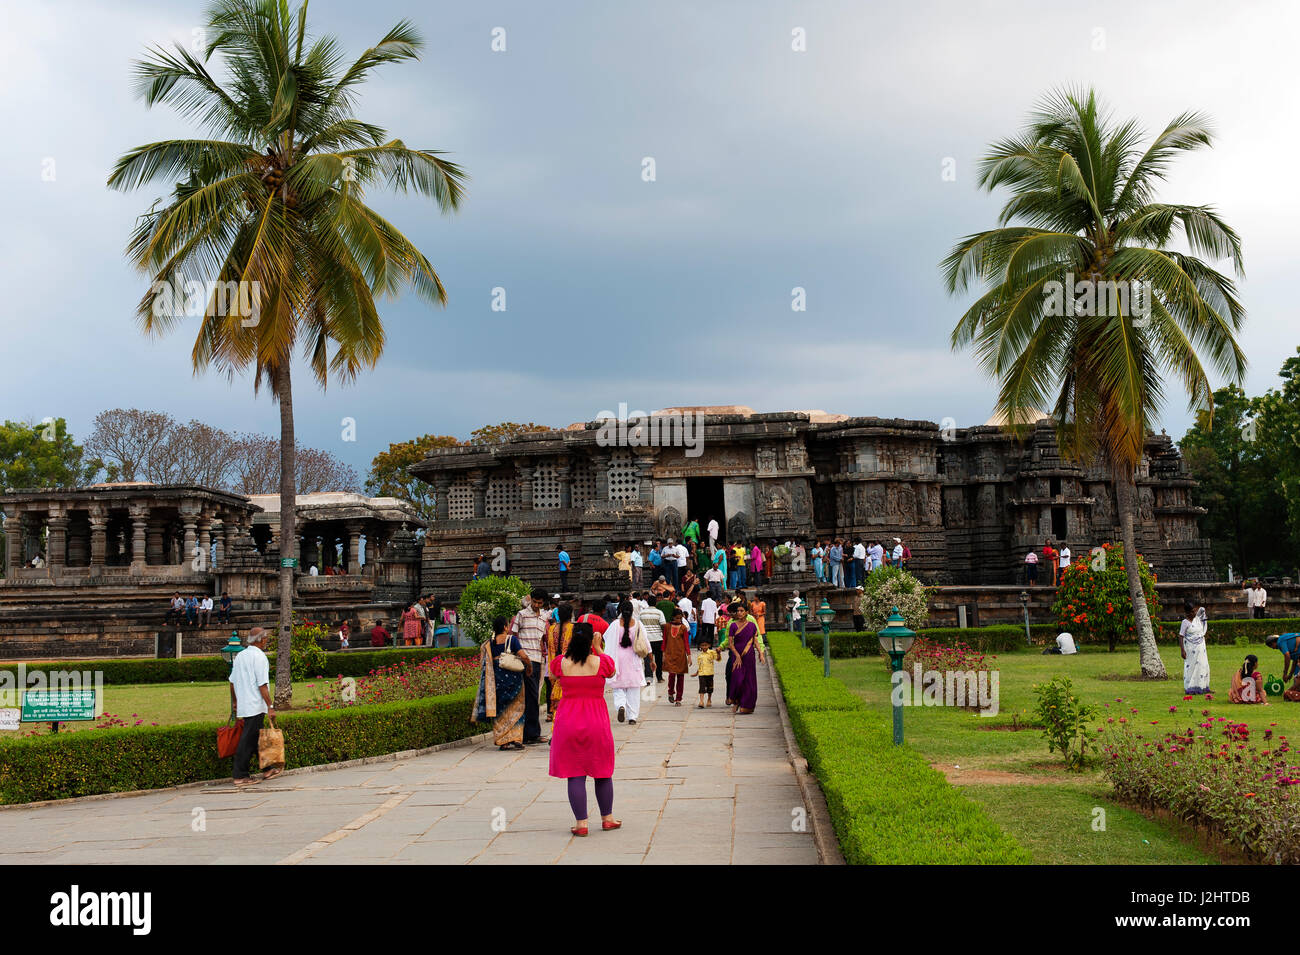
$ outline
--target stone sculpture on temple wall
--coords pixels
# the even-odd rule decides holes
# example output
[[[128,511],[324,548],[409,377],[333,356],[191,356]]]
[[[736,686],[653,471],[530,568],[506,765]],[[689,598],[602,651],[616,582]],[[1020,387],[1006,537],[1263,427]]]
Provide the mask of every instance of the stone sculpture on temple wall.
[[[997,511],[996,502],[996,488],[991,485],[983,485],[979,487],[976,509],[976,516],[979,523],[985,525],[994,523]]]
[[[760,445],[755,452],[755,468],[758,473],[775,472],[777,465],[777,456],[776,451],[771,445]]]
[[[660,537],[665,540],[671,538],[675,540],[679,537],[684,524],[681,513],[675,507],[669,506],[662,509],[659,515],[657,524]]]
[[[728,540],[734,542],[748,540],[751,536],[751,528],[748,515],[743,511],[735,514],[727,521],[727,528]]]
[[[772,514],[789,515],[791,508],[790,498],[788,490],[780,483],[774,482],[767,482],[762,492],[762,497],[764,509],[767,513]]]
[[[943,497],[943,523],[946,527],[959,528],[966,526],[967,522],[966,504],[964,491],[961,487],[944,488]]]
[[[809,461],[806,448],[802,441],[792,441],[786,444],[786,468],[791,471],[802,471],[809,468]]]
[[[928,490],[926,501],[926,522],[930,525],[938,526],[942,524],[942,492],[940,487],[936,485],[931,485]]]
[[[791,506],[794,517],[801,519],[810,519],[812,515],[811,496],[806,479],[799,478],[792,481]]]
[[[1154,495],[1150,487],[1141,487],[1138,492],[1139,508],[1139,519],[1145,523],[1154,520]]]

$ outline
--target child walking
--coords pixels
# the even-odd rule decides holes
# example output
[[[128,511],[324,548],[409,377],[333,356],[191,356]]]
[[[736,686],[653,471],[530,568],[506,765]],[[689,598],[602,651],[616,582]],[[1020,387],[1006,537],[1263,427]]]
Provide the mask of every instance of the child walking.
[[[714,665],[720,658],[719,652],[713,647],[711,638],[706,636],[701,638],[698,649],[699,651],[696,672],[699,678],[699,701],[696,708],[711,707],[714,678]]]
[[[669,702],[676,706],[681,706],[684,689],[684,679],[690,667],[689,627],[683,621],[683,612],[679,609],[673,611],[671,621],[664,634],[663,645],[663,669],[668,675],[668,686]]]

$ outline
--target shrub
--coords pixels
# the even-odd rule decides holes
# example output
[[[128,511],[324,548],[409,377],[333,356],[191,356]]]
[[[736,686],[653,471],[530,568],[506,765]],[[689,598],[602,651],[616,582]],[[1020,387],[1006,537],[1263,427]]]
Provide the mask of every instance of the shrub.
[[[1203,709],[1203,721],[1182,731],[1138,733],[1136,717],[1110,717],[1103,736],[1104,772],[1120,798],[1150,809],[1166,810],[1189,823],[1205,826],[1257,862],[1292,865],[1300,862],[1300,815],[1293,809],[1300,777],[1286,736],[1275,737],[1271,728],[1261,733],[1263,749],[1251,744],[1251,730],[1246,723],[1234,723],[1223,717],[1211,719]]]
[[[13,803],[155,788],[228,777],[232,770],[231,760],[216,757],[216,731],[221,723],[193,723],[176,726],[99,730],[93,733],[53,734],[0,744],[0,802]],[[275,724],[284,731],[288,769],[427,747],[473,735],[484,728],[469,721],[474,692],[467,689],[454,694],[420,700],[278,716]]]
[[[1052,609],[1062,629],[1075,633],[1082,631],[1087,642],[1106,642],[1113,652],[1118,641],[1136,640],[1135,625],[1122,544],[1105,543],[1100,553],[1076,560],[1063,572]],[[1155,586],[1155,578],[1145,560],[1138,554],[1139,572],[1152,622],[1159,619],[1160,605]]]
[[[1068,677],[1057,676],[1044,683],[1034,685],[1033,689],[1038,698],[1034,720],[1044,726],[1044,737],[1048,743],[1049,752],[1059,751],[1065,759],[1067,769],[1081,771],[1085,764],[1089,742],[1086,724],[1096,715],[1097,707],[1093,704],[1085,704],[1072,694],[1072,684]]]
[[[500,615],[510,619],[520,610],[520,599],[531,592],[530,584],[516,577],[504,577],[491,576],[469,582],[462,593],[459,602],[458,617],[462,632],[473,638],[479,645],[492,636],[492,619]]]
[[[291,679],[297,681],[324,673],[327,662],[327,656],[319,641],[329,636],[329,630],[322,624],[311,622],[303,622],[294,624],[291,642]]]
[[[918,636],[937,643],[965,642],[972,649],[987,653],[1012,651],[1025,646],[1024,626],[990,626],[978,628],[931,628],[918,631]],[[831,637],[831,656],[836,659],[881,655],[877,634],[873,632],[832,632]],[[1055,625],[1035,625],[1030,629],[1034,640],[1038,643],[1055,636],[1058,631]],[[807,637],[809,650],[816,656],[822,655],[822,634],[808,632]]]
[[[795,734],[824,793],[836,835],[846,859],[851,864],[893,864],[952,863],[1018,864],[1030,862],[1030,857],[977,806],[959,793],[912,748],[893,745],[891,733],[841,681],[823,676],[820,662],[803,651],[796,636],[774,632],[768,638]]]
[[[869,573],[863,585],[863,593],[860,603],[860,611],[865,620],[865,629],[874,631],[884,628],[894,608],[898,609],[902,615],[908,628],[915,630],[920,629],[928,619],[928,600],[925,587],[917,578],[903,569],[890,565],[883,565]]]

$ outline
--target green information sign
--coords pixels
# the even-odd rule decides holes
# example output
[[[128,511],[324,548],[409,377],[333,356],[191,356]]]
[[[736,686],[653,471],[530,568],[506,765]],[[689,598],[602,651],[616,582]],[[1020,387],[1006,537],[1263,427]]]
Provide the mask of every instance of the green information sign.
[[[97,719],[97,705],[96,690],[91,688],[78,690],[56,689],[28,689],[23,694],[21,718],[22,722],[57,722]]]
[[[298,565],[298,558],[281,558],[280,565],[283,568],[296,568]]]

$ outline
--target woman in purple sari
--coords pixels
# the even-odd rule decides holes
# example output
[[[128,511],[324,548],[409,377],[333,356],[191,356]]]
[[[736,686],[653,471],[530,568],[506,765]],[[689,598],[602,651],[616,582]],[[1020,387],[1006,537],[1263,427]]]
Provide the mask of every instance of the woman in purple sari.
[[[761,661],[763,653],[758,637],[758,631],[753,619],[746,615],[742,605],[735,603],[730,608],[731,621],[727,629],[727,643],[730,653],[726,674],[727,690],[727,703],[733,707],[733,713],[748,714],[752,713],[756,704],[757,692],[756,659]]]

